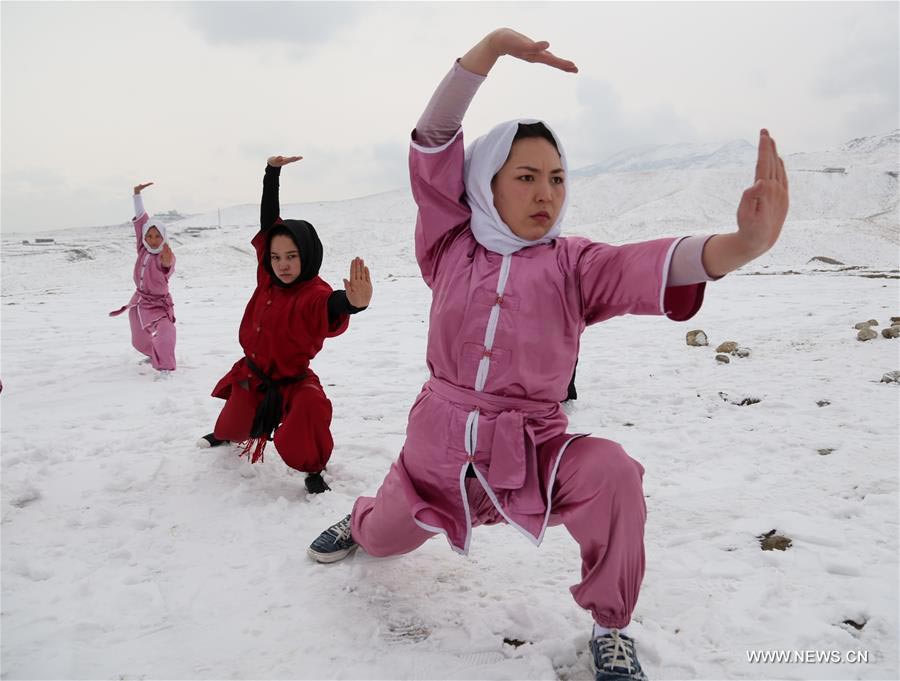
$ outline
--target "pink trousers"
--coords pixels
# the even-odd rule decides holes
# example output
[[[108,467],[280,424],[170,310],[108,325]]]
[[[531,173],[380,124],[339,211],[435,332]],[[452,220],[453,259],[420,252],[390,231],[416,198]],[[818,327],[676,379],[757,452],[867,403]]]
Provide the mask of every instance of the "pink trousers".
[[[172,370],[176,369],[175,352],[176,332],[174,323],[166,316],[161,316],[158,311],[151,311],[143,310],[137,305],[129,309],[129,317],[133,347],[140,352],[150,358],[153,368],[159,370]]]
[[[645,568],[644,533],[646,510],[642,488],[643,467],[628,456],[619,444],[609,440],[587,437],[573,441],[563,455],[553,488],[549,526],[564,525],[579,545],[582,561],[581,582],[569,588],[575,601],[590,612],[597,623],[608,628],[622,628],[628,624],[636,604]],[[410,552],[435,535],[423,529],[414,522],[399,482],[395,462],[374,497],[358,497],[352,512],[351,532],[355,541],[370,555],[384,557]],[[469,478],[467,487],[473,527],[505,522],[476,478]]]

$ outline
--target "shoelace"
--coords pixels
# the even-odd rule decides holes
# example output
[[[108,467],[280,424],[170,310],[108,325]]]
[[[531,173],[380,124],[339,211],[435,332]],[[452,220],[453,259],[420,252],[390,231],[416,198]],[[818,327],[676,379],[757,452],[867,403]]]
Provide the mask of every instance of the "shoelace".
[[[333,534],[337,543],[345,540],[350,537],[350,516],[344,519],[328,530]]]
[[[603,667],[608,670],[614,671],[624,668],[629,674],[637,672],[633,665],[634,650],[632,641],[621,639],[618,629],[611,629],[610,634],[597,639],[600,656],[604,660]]]

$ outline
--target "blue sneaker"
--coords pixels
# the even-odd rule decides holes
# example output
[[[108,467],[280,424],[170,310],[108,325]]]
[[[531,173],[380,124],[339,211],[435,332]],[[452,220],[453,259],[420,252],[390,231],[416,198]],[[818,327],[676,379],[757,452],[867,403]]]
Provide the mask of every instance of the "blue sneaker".
[[[595,681],[648,681],[637,658],[633,639],[612,628],[610,633],[605,635],[594,638],[590,641],[590,648],[592,655],[592,664],[595,675]]]
[[[352,516],[348,515],[343,519],[325,530],[319,536],[308,548],[308,555],[317,562],[328,563],[339,561],[346,557],[356,549],[358,545],[352,538],[350,530],[350,520]]]

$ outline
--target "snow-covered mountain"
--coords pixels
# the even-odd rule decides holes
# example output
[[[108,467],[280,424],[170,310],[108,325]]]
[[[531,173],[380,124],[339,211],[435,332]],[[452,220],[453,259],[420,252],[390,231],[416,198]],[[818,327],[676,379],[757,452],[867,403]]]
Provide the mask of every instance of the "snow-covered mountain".
[[[591,176],[599,173],[712,168],[745,167],[755,161],[756,147],[744,140],[736,140],[722,144],[710,143],[700,144],[647,145],[621,151],[598,163],[572,170],[570,174],[575,177]]]
[[[864,154],[882,153],[891,158],[896,162],[900,162],[900,158],[898,158],[898,145],[900,145],[900,128],[884,135],[856,138],[847,142],[840,147],[841,152]]]

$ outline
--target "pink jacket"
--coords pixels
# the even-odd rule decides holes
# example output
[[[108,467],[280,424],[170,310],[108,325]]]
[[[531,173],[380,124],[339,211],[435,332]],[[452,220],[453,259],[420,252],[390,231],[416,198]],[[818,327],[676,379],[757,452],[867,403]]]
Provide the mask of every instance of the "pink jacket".
[[[141,322],[144,327],[149,326],[164,316],[175,322],[173,301],[169,292],[168,282],[175,269],[174,253],[171,267],[166,268],[162,264],[160,255],[149,253],[143,241],[143,229],[150,217],[145,211],[132,220],[136,237],[137,258],[135,263],[133,276],[136,290],[128,304],[110,313],[110,316],[116,316],[135,306],[139,307],[141,314]]]
[[[561,408],[578,355],[580,336],[586,326],[623,314],[663,314],[677,321],[689,319],[701,306],[705,283],[666,288],[671,256],[678,239],[663,239],[617,247],[578,237],[555,239],[552,243],[525,248],[505,257],[489,251],[476,242],[468,225],[470,212],[463,198],[464,145],[461,129],[448,144],[432,149],[412,143],[409,157],[412,192],[419,208],[415,236],[416,255],[424,280],[433,291],[426,359],[431,375],[410,411],[405,444],[398,463],[408,503],[417,524],[429,531],[444,533],[454,550],[467,552],[471,530],[464,475],[472,462],[478,478],[504,518],[536,543],[540,543],[551,511],[548,501],[560,458],[574,436],[566,435],[567,419]]]

